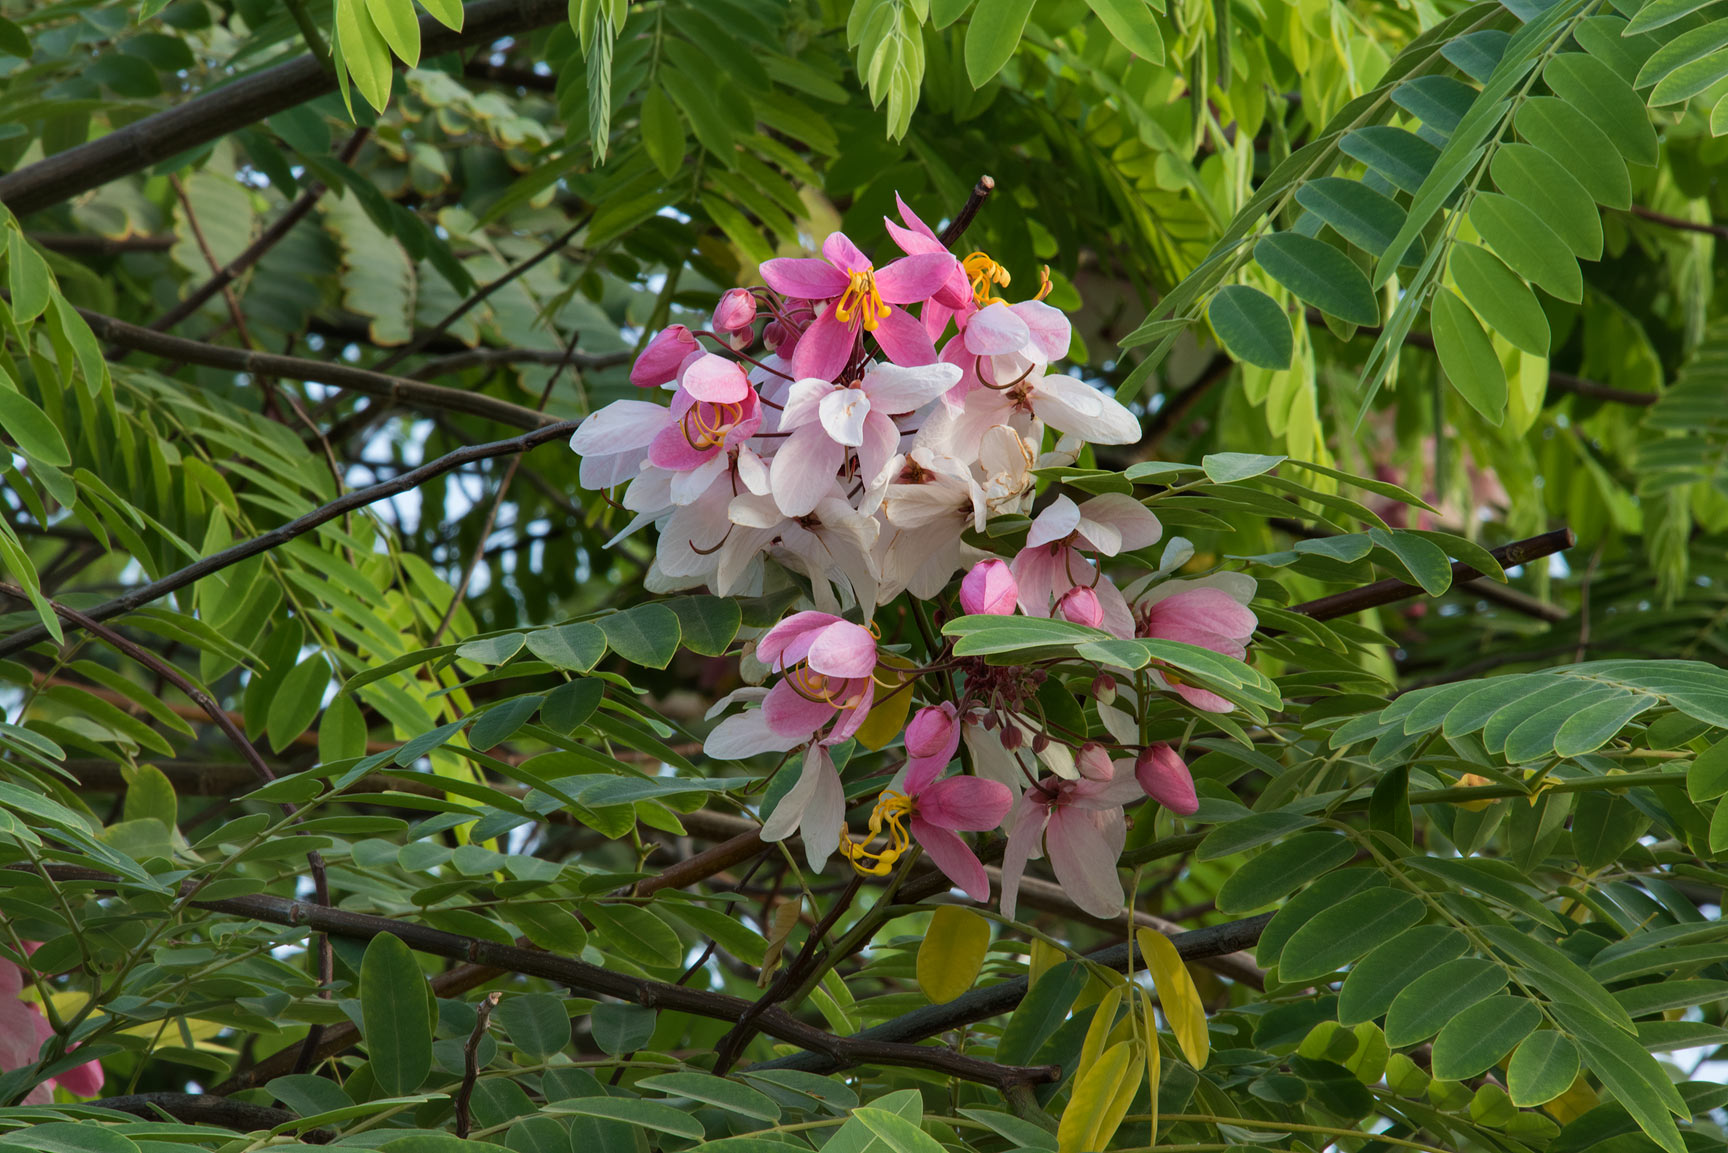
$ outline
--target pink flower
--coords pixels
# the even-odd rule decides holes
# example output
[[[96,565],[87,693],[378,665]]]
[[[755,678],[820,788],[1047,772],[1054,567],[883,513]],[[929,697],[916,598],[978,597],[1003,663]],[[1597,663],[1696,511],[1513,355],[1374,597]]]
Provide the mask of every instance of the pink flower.
[[[28,978],[25,970],[12,962],[0,960],[0,1072],[23,1068],[38,1060],[43,1044],[54,1036],[53,1028],[35,1005],[19,999]],[[23,1104],[38,1105],[51,1102],[57,1085],[78,1096],[93,1097],[100,1094],[105,1079],[101,1063],[92,1061],[60,1073],[37,1084],[24,1099]]]
[[[873,699],[877,652],[876,641],[866,629],[827,613],[807,611],[798,613],[777,624],[759,642],[756,655],[765,664],[784,673],[783,679],[770,690],[762,705],[769,730],[782,736],[809,737],[834,721],[824,745],[838,744],[854,734],[868,715]]]
[[[670,410],[670,424],[654,436],[647,459],[656,466],[681,473],[697,469],[727,449],[738,446],[756,433],[762,422],[760,399],[739,365],[716,354],[704,354],[689,361],[679,373],[679,389]]]
[[[1042,851],[1048,854],[1058,882],[1080,908],[1097,917],[1110,918],[1121,914],[1124,896],[1116,865],[1126,840],[1126,824],[1122,806],[1140,794],[1140,785],[1131,773],[1114,772],[1111,780],[1045,778],[1018,798],[1010,818],[1011,830],[1003,857],[1001,909],[1004,916],[1013,918],[1020,884],[1027,862]]]
[[[1013,791],[1000,782],[966,775],[936,780],[953,758],[960,740],[957,711],[952,704],[922,710],[907,732],[908,752],[913,753],[903,784],[906,792],[885,791],[871,815],[867,835],[861,843],[847,838],[840,848],[862,873],[882,877],[915,840],[944,874],[975,901],[988,900],[990,881],[980,859],[957,833],[986,831],[998,827],[1013,805]],[[885,831],[889,840],[880,850],[866,847]]]
[[[876,270],[868,259],[843,233],[833,233],[823,242],[823,258],[776,258],[760,266],[764,282],[787,298],[830,302],[799,338],[791,359],[794,377],[833,380],[846,368],[861,332],[873,335],[884,354],[896,364],[915,366],[936,362],[934,344],[919,323],[900,306],[924,300],[943,288],[956,261],[952,254],[934,252],[905,257]]]
[[[1108,782],[1115,777],[1115,767],[1105,748],[1096,742],[1089,742],[1082,746],[1075,757],[1076,768],[1081,778],[1093,781]]]
[[[1154,514],[1126,494],[1108,494],[1091,498],[1079,506],[1065,496],[1060,497],[1034,519],[1025,546],[1012,562],[1013,573],[1018,583],[1020,609],[1030,616],[1051,617],[1054,604],[1073,588],[1086,587],[1098,602],[1100,624],[1096,626],[1122,638],[1134,636],[1134,619],[1119,589],[1084,557],[1083,548],[1110,556],[1147,547],[1159,538],[1162,527]]]
[[[677,377],[681,366],[690,355],[700,351],[700,344],[684,325],[672,325],[659,332],[649,343],[633,365],[629,375],[632,383],[640,387],[654,387],[668,383]]]
[[[591,414],[571,437],[570,448],[580,456],[579,481],[585,489],[594,490],[609,488],[636,478],[657,436],[671,424],[672,415],[664,405],[650,401],[619,400]]]
[[[747,348],[753,338],[753,325],[758,311],[754,294],[744,288],[733,288],[724,293],[714,312],[711,324],[713,331],[724,338],[736,349]]]
[[[1256,591],[1255,581],[1241,574],[1221,573],[1198,581],[1168,580],[1135,601],[1136,636],[1189,643],[1237,659],[1246,658],[1248,642],[1259,621],[1247,605]],[[1153,673],[1154,677],[1195,707],[1210,712],[1229,712],[1232,706],[1224,697],[1198,687],[1171,681],[1167,674]]]
[[[1096,592],[1087,587],[1074,587],[1065,592],[1057,601],[1053,615],[1072,622],[1094,628],[1102,628],[1104,616],[1102,605]]]
[[[1142,750],[1134,762],[1134,774],[1139,784],[1146,794],[1174,813],[1185,815],[1193,814],[1198,808],[1198,800],[1192,775],[1182,759],[1168,743],[1156,743]]]
[[[989,559],[975,564],[962,581],[960,591],[961,606],[966,614],[1012,615],[1018,596],[1018,585],[1008,564],[998,559]]]

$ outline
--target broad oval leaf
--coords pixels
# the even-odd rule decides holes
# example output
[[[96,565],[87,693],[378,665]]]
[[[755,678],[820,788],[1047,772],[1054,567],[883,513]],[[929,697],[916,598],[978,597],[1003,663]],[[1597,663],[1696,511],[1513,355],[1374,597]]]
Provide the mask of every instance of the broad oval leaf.
[[[1267,294],[1247,285],[1229,285],[1219,290],[1208,304],[1207,317],[1221,344],[1237,359],[1270,370],[1284,370],[1290,367],[1294,344],[1290,321],[1283,308]]]
[[[1301,834],[1271,848],[1243,864],[1221,886],[1218,895],[1218,908],[1232,913],[1247,912],[1267,905],[1350,860],[1356,851],[1347,838],[1327,831]]]
[[[1464,957],[1446,962],[1421,974],[1394,997],[1387,1011],[1385,1031],[1388,1044],[1395,1048],[1401,1048],[1427,1039],[1467,1008],[1499,992],[1508,982],[1506,969],[1495,962],[1475,957]]]
[[[1579,1054],[1573,1042],[1563,1033],[1548,1030],[1533,1033],[1515,1050],[1508,1068],[1508,1092],[1513,1104],[1523,1108],[1545,1104],[1561,1095],[1574,1083],[1580,1068]]]
[[[1499,426],[1504,419],[1508,395],[1506,374],[1490,340],[1467,305],[1448,288],[1436,287],[1431,306],[1431,326],[1437,354],[1447,379],[1467,402],[1492,424]]]
[[[1520,202],[1500,193],[1479,193],[1472,204],[1468,217],[1486,243],[1513,269],[1528,280],[1560,299],[1576,303],[1582,301],[1582,276],[1576,260],[1565,243],[1535,212]]]
[[[959,906],[945,905],[936,909],[917,952],[916,977],[920,988],[934,1004],[945,1004],[971,989],[981,969],[989,946],[990,923],[976,913]]]
[[[604,633],[609,647],[621,657],[633,664],[659,669],[666,668],[679,647],[681,632],[678,616],[663,604],[647,604],[601,618],[597,622]]]
[[[1278,975],[1282,982],[1302,982],[1330,974],[1401,935],[1421,922],[1426,912],[1421,900],[1411,893],[1389,889],[1370,889],[1318,914],[1293,935],[1278,958]]]
[[[1547,153],[1531,145],[1512,143],[1498,148],[1491,162],[1491,174],[1499,189],[1534,210],[1581,259],[1600,259],[1603,247],[1603,235],[1598,209],[1589,194],[1565,166]]]
[[[1462,933],[1446,925],[1423,925],[1410,930],[1398,938],[1380,946],[1361,960],[1352,970],[1341,986],[1338,1005],[1338,1020],[1344,1025],[1354,1025],[1375,1019],[1386,1012],[1398,994],[1418,977],[1439,965],[1460,957],[1469,949],[1469,943]]]
[[[1521,996],[1505,994],[1491,997],[1467,1008],[1442,1027],[1433,1044],[1432,1072],[1435,1077],[1446,1080],[1462,1080],[1477,1076],[1498,1062],[1534,1031],[1542,1021],[1542,1012],[1535,1002]]]
[[[1339,143],[1340,150],[1382,176],[1401,191],[1413,193],[1420,187],[1439,156],[1439,149],[1405,129],[1383,125],[1374,125],[1355,130],[1342,138]]]
[[[1622,34],[1630,36],[1663,27],[1693,13],[1713,5],[1719,0],[1652,0],[1638,8]]]
[[[4,374],[0,370],[0,426],[27,455],[43,464],[58,467],[71,466],[72,458],[61,432],[36,403],[10,387]],[[32,258],[36,255],[22,238],[14,238],[11,243],[14,268],[18,263],[19,250],[27,251]]]
[[[1164,63],[1165,49],[1160,29],[1146,0],[1087,0],[1089,6],[1105,25],[1115,39],[1132,53],[1154,65]]]
[[[1720,49],[1697,60],[1686,63],[1667,74],[1655,87],[1649,97],[1649,105],[1654,108],[1683,102],[1711,88],[1728,75],[1728,49]]]
[[[1197,1069],[1205,1067],[1209,1055],[1209,1038],[1204,1004],[1193,978],[1170,939],[1156,930],[1142,928],[1137,931],[1136,939],[1157,993],[1165,1016],[1187,1060]]]
[[[361,1030],[377,1085],[388,1096],[401,1096],[415,1091],[432,1069],[433,1022],[426,979],[408,945],[391,933],[378,934],[366,947],[360,970]]]
[[[638,1087],[709,1104],[732,1113],[770,1123],[776,1123],[781,1117],[781,1108],[767,1095],[731,1080],[701,1072],[679,1072],[649,1076],[635,1083]]]
[[[1609,137],[1580,111],[1557,97],[1541,96],[1526,100],[1515,116],[1515,127],[1522,137],[1563,164],[1600,205],[1624,210],[1631,206],[1631,183],[1625,162]]]
[[[1325,177],[1303,184],[1296,193],[1297,202],[1353,244],[1377,258],[1391,243],[1405,222],[1405,211],[1394,200],[1358,181],[1337,177]]]
[[[1294,233],[1280,233],[1263,238],[1254,248],[1254,257],[1272,278],[1302,300],[1337,318],[1354,324],[1376,325],[1380,318],[1379,307],[1367,276],[1343,253],[1322,241]]]
[[[967,28],[963,52],[967,76],[975,90],[981,88],[997,74],[1012,56],[1020,41],[1035,0],[998,0],[985,9],[975,13]]]
[[[1563,52],[1552,57],[1542,75],[1557,97],[1576,108],[1596,124],[1630,162],[1645,165],[1656,165],[1659,156],[1657,139],[1644,104],[1629,85],[1600,60],[1583,52]]]
[[[1548,356],[1551,333],[1546,316],[1532,289],[1497,257],[1478,245],[1460,243],[1454,245],[1449,254],[1450,272],[1460,294],[1482,320],[1517,348],[1536,356]]]

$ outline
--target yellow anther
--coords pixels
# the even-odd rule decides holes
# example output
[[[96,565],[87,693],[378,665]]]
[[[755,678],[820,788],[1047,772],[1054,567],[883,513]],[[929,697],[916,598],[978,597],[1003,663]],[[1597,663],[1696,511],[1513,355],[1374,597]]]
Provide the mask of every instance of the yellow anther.
[[[715,404],[706,402],[698,402],[687,411],[682,422],[683,431],[688,443],[697,450],[704,450],[723,443],[727,435],[743,417],[743,406],[736,403]]]
[[[836,305],[836,318],[843,323],[850,324],[855,315],[861,314],[863,326],[866,331],[874,331],[891,310],[882,300],[874,279],[873,269],[849,272],[850,283]]]
[[[860,840],[854,841],[843,824],[839,849],[860,873],[869,876],[886,876],[895,863],[911,846],[910,836],[902,821],[914,808],[910,798],[888,789],[882,795],[869,818],[867,835]],[[887,843],[877,850],[869,848],[870,843],[883,834],[885,824]]]
[[[976,251],[965,257],[962,263],[972,289],[975,301],[980,308],[1001,300],[993,294],[992,286],[1007,287],[1012,280],[1007,270],[982,251]]]

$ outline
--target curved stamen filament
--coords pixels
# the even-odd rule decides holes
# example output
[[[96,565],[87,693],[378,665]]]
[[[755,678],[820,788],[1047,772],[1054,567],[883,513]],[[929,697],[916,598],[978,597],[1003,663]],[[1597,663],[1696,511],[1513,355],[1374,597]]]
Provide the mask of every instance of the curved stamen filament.
[[[908,797],[888,789],[882,795],[870,816],[866,836],[860,840],[853,840],[843,824],[839,849],[861,874],[878,877],[887,875],[897,860],[910,848],[911,840],[903,821],[913,810],[913,801]],[[886,835],[886,843],[879,848],[868,847],[879,837]]]
[[[839,696],[850,684],[846,679],[828,677],[809,668],[807,664],[801,664],[786,673],[786,679],[796,693],[808,701],[828,704],[839,708],[845,703]]]
[[[722,403],[696,402],[684,415],[681,424],[685,438],[692,448],[700,451],[712,448],[723,443],[730,432],[744,418],[743,404],[730,402]]]
[[[842,323],[850,324],[856,315],[861,315],[864,329],[872,333],[878,326],[881,320],[890,315],[891,310],[883,301],[876,284],[872,267],[849,272],[850,283],[839,299],[834,316]]]
[[[1006,287],[1012,280],[1006,269],[982,251],[976,251],[963,258],[963,267],[971,286],[975,301],[980,308],[1001,300],[992,293],[992,285]]]

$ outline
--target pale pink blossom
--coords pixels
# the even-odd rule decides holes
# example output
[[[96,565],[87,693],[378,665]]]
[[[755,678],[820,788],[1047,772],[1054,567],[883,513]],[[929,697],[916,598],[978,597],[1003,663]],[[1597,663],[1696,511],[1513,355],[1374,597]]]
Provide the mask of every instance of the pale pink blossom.
[[[54,1037],[54,1030],[37,1006],[19,999],[29,979],[25,970],[10,961],[0,960],[0,1073],[21,1068],[37,1062],[44,1044]],[[100,1094],[104,1081],[104,1073],[100,1062],[86,1062],[38,1083],[24,1098],[22,1104],[37,1105],[51,1103],[56,1085],[77,1096],[92,1097]]]
[[[1189,643],[1240,660],[1246,657],[1248,643],[1259,621],[1248,605],[1255,592],[1255,581],[1243,574],[1221,573],[1197,580],[1167,580],[1136,599],[1133,608],[1137,636]],[[1228,712],[1232,707],[1224,697],[1200,687],[1177,682],[1154,670],[1152,675],[1158,686],[1170,688],[1196,708],[1212,712]]]
[[[1059,884],[1076,905],[1094,916],[1108,918],[1120,915],[1125,897],[1116,865],[1127,840],[1123,805],[1141,794],[1139,783],[1131,773],[1117,772],[1108,780],[1046,778],[1020,796],[1009,819],[1011,830],[1003,856],[1001,907],[1003,916],[1014,917],[1020,883],[1029,859],[1047,854]]]
[[[962,376],[963,425],[976,437],[987,427],[1000,424],[1016,425],[1016,419],[1035,418],[1050,427],[1094,444],[1132,444],[1141,438],[1139,419],[1111,396],[1080,379],[1046,371],[1045,366],[1021,357],[997,358],[998,362],[1013,361],[1011,366],[994,370],[991,378],[980,381],[984,386],[967,390]],[[944,360],[951,362],[972,354],[950,352],[953,340],[944,349]]]
[[[1146,794],[1174,813],[1189,816],[1198,810],[1198,800],[1192,775],[1186,764],[1168,743],[1156,743],[1143,749],[1133,763],[1134,776]]]
[[[1057,601],[1052,615],[1071,622],[1094,628],[1101,628],[1104,620],[1103,608],[1099,596],[1091,587],[1076,587],[1068,589]]]
[[[807,863],[813,871],[820,871],[839,845],[845,814],[844,791],[836,768],[826,748],[814,743],[807,750],[802,762],[799,779],[781,799],[761,829],[760,836],[764,841],[777,842],[797,833],[801,834]]]
[[[1061,495],[1033,521],[1025,545],[1011,564],[1019,587],[1019,607],[1030,616],[1051,617],[1055,604],[1074,587],[1086,587],[1098,601],[1099,627],[1121,638],[1134,636],[1134,619],[1119,589],[1082,554],[1082,548],[1108,556],[1149,547],[1163,531],[1155,515],[1126,494],[1104,494],[1079,505]]]
[[[664,405],[646,401],[620,400],[601,408],[586,418],[571,437],[570,448],[580,455],[579,482],[586,489],[595,490],[609,488],[635,478],[648,457],[651,445],[657,436],[671,424],[672,415]]]
[[[640,387],[654,387],[668,383],[676,378],[682,365],[692,354],[700,351],[700,344],[685,325],[671,325],[657,333],[634,363],[629,375],[632,383]]]
[[[794,377],[835,380],[847,366],[861,333],[871,334],[890,361],[905,366],[927,365],[937,360],[934,344],[917,320],[901,306],[921,301],[943,288],[956,261],[952,255],[939,251],[904,257],[878,269],[844,234],[835,232],[824,241],[822,258],[780,258],[767,261],[759,269],[767,285],[786,298],[829,302],[798,338],[792,357]]]
[[[963,580],[960,589],[960,600],[963,610],[968,614],[1012,615],[1018,596],[1018,587],[1009,565],[998,558],[980,562],[971,569]]]
[[[741,368],[734,362],[716,354],[704,354],[688,362],[678,375],[679,387],[670,411],[671,423],[655,436],[647,457],[654,466],[674,471],[692,471],[712,461],[720,454],[745,442],[759,430],[763,420],[759,397]]]
[[[824,612],[805,611],[787,618],[765,634],[757,646],[757,657],[764,664],[785,674],[763,701],[763,712],[769,728],[779,735],[807,738],[832,725],[824,744],[833,745],[852,736],[864,720],[873,704],[877,650],[876,641],[865,628]]]
[[[748,289],[734,288],[724,293],[713,314],[711,325],[714,333],[726,340],[731,347],[741,350],[748,347],[754,337],[753,326],[757,313],[756,297]]]

